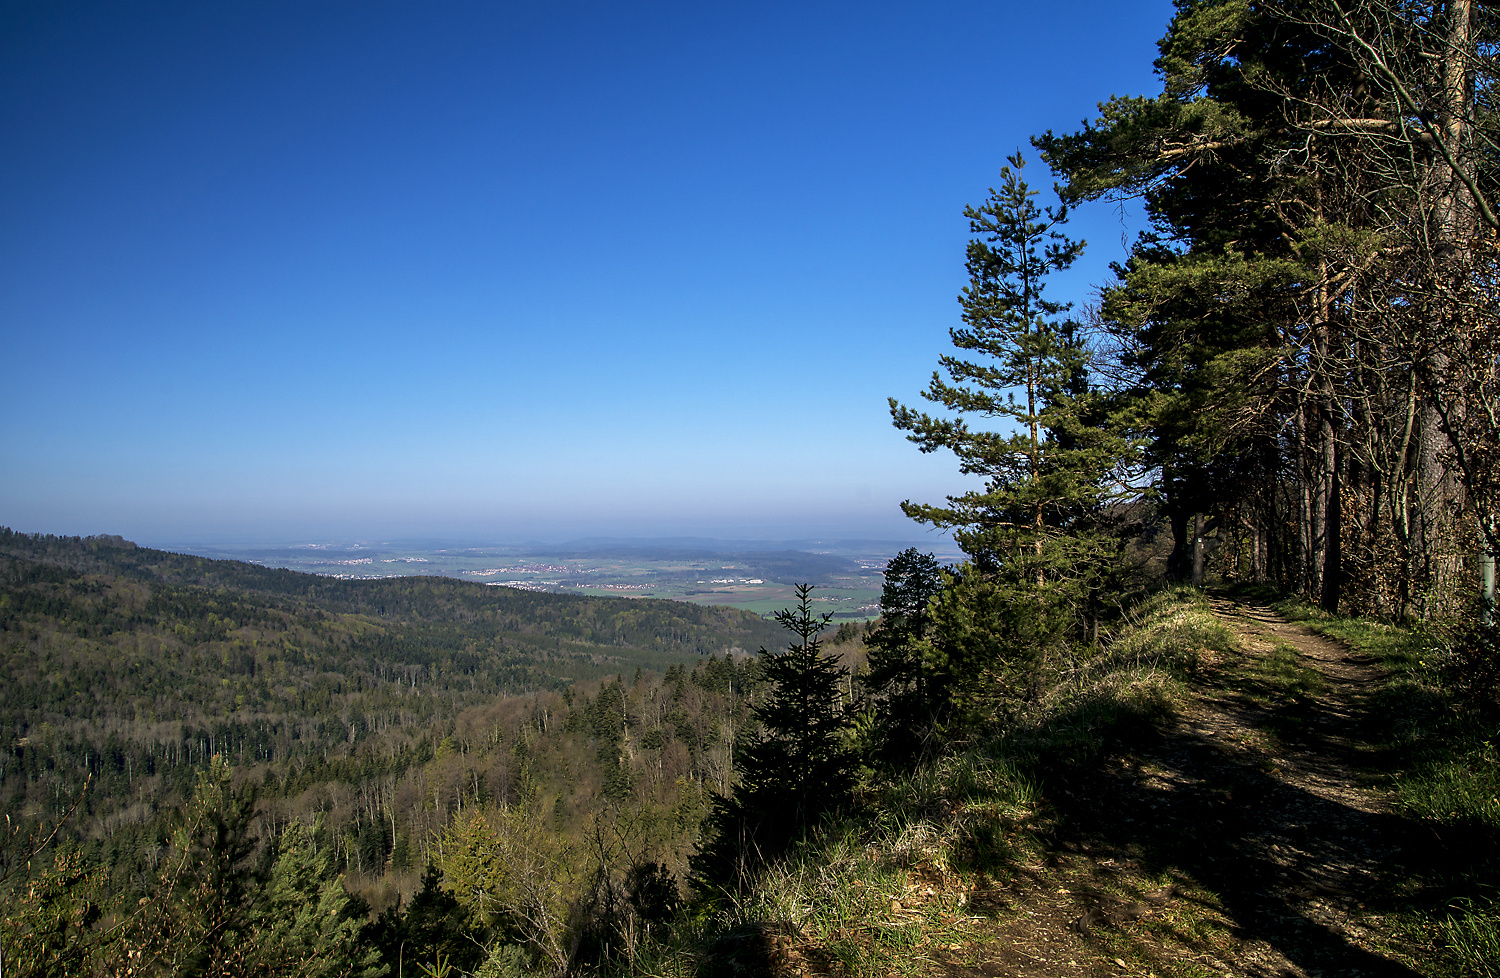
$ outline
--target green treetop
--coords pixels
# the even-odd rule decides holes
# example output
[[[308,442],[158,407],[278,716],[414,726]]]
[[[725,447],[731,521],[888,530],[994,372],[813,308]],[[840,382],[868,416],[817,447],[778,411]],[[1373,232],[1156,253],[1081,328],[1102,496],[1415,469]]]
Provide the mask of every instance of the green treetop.
[[[954,538],[985,573],[1005,567],[1012,578],[1019,569],[1039,588],[1075,576],[1081,557],[1075,545],[1080,528],[1099,513],[1107,495],[1106,480],[1119,463],[1125,444],[1101,426],[1102,401],[1087,388],[1088,355],[1073,321],[1064,317],[1071,306],[1045,297],[1047,276],[1072,266],[1085,245],[1060,233],[1067,207],[1041,208],[1022,176],[1024,161],[1018,152],[1001,171],[1001,184],[980,207],[965,208],[974,234],[966,253],[970,281],[960,297],[964,325],[949,332],[958,355],[944,355],[923,397],[948,410],[945,415],[930,415],[890,401],[893,420],[924,453],[948,448],[958,457],[962,473],[983,477],[984,486],[936,505],[903,502],[903,510],[916,521],[955,531]],[[1011,431],[975,430],[968,418],[1000,422]]]
[[[1130,491],[1123,478],[1133,446],[1108,421],[1108,401],[1088,384],[1089,355],[1065,304],[1046,298],[1047,277],[1072,265],[1085,246],[1061,233],[1067,207],[1040,207],[1022,176],[1024,159],[1013,155],[983,205],[966,209],[974,236],[966,251],[970,282],[962,294],[963,326],[949,331],[957,353],[943,356],[923,397],[945,410],[936,416],[890,401],[893,420],[924,453],[948,448],[957,456],[962,473],[981,477],[982,487],[947,499],[946,505],[902,503],[908,517],[950,531],[971,560],[944,574],[944,586],[935,590],[924,637],[914,642],[893,634],[892,649],[880,649],[871,674],[890,711],[919,690],[926,736],[951,740],[1009,710],[1008,701],[1031,694],[1038,662],[1088,634],[1118,546],[1107,531],[1111,504]]]

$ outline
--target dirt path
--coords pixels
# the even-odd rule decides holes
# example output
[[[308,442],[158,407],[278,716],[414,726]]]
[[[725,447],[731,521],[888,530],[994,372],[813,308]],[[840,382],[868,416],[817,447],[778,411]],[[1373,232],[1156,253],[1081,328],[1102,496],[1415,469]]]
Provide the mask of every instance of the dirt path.
[[[1255,604],[1216,598],[1213,611],[1239,633],[1247,654],[1207,666],[1179,723],[1152,742],[1087,770],[1060,771],[1048,777],[1043,792],[1058,814],[1046,862],[1022,868],[1020,878],[972,892],[970,907],[985,918],[985,938],[939,961],[952,975],[1221,975],[1314,978],[1415,975],[1399,958],[1385,918],[1387,894],[1377,875],[1382,865],[1400,854],[1401,829],[1383,809],[1383,799],[1357,778],[1359,700],[1379,679],[1372,662]]]

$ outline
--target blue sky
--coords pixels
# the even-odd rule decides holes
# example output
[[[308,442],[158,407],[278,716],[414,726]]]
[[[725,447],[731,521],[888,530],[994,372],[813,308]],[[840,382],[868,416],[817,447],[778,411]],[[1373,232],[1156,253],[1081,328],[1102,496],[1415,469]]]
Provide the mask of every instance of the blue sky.
[[[885,397],[915,400],[957,320],[967,202],[980,202],[1007,155],[1040,130],[1072,128],[1108,95],[1157,92],[1150,65],[1171,3],[696,3],[72,2],[14,0],[0,7],[0,400],[0,525],[54,533],[119,532],[145,543],[411,537],[558,539],[585,534],[920,537],[897,506],[963,489],[951,457],[923,456],[889,425]],[[1079,213],[1071,230],[1091,247],[1055,295],[1084,301],[1121,253],[1122,215],[1104,207]],[[1036,162],[1027,176],[1048,188],[1051,176]]]

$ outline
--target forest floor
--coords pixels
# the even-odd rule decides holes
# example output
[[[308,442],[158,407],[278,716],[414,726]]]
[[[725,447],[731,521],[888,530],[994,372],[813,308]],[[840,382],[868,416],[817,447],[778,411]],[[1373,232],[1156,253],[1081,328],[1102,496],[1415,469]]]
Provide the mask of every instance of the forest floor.
[[[1415,975],[1401,949],[1421,939],[1401,932],[1391,883],[1407,833],[1370,775],[1374,751],[1358,737],[1366,701],[1383,679],[1375,662],[1246,599],[1214,598],[1214,613],[1238,634],[1240,651],[1206,661],[1197,670],[1174,724],[1078,770],[1044,778],[1043,791],[1052,815],[1034,838],[1028,862],[963,885],[966,918],[926,953],[935,973],[952,976],[1295,976],[1299,978]],[[946,874],[923,881],[920,867],[912,874],[913,902],[942,896]]]

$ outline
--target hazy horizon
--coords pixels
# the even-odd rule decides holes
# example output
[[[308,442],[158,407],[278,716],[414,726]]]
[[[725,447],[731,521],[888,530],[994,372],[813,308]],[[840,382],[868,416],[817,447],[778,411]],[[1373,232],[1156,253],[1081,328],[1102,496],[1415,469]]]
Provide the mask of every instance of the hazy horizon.
[[[296,548],[326,548],[332,550],[350,548],[440,549],[544,547],[561,549],[619,547],[703,549],[707,550],[800,549],[817,546],[843,548],[865,545],[904,545],[952,549],[951,536],[912,525],[912,532],[881,535],[835,534],[759,535],[568,533],[562,530],[532,536],[454,533],[431,535],[369,534],[229,536],[177,537],[153,533],[133,534],[105,528],[61,531],[44,527],[13,526],[0,522],[16,532],[88,537],[98,535],[119,536],[137,545],[181,552],[274,550]]]

